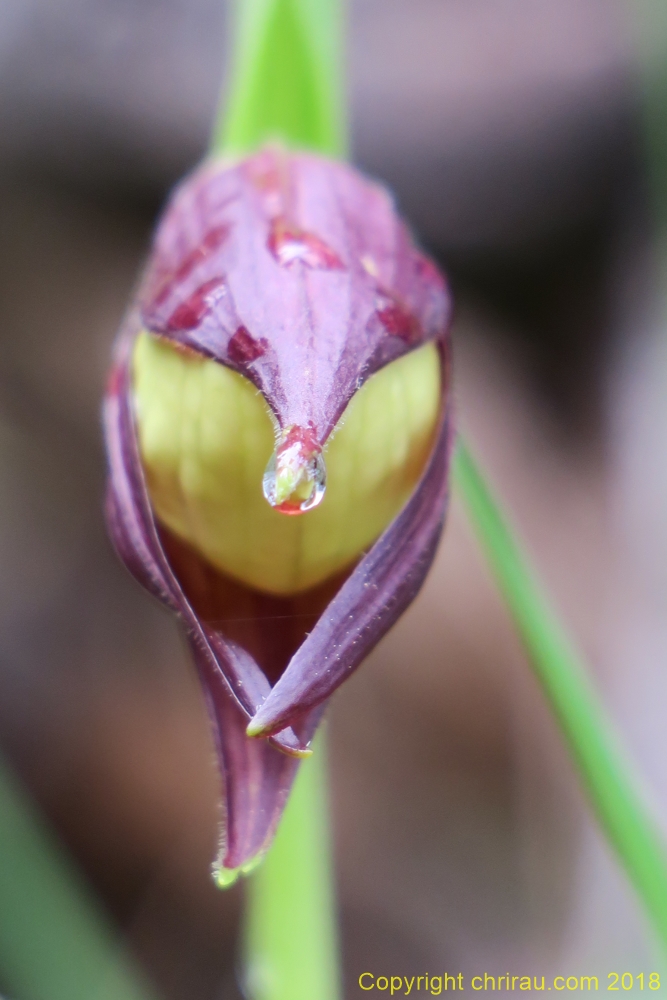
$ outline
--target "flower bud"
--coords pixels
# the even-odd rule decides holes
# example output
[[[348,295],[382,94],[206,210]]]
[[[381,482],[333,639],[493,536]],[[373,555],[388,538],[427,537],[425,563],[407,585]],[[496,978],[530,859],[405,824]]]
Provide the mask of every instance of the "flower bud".
[[[437,269],[414,245],[387,192],[346,165],[311,155],[268,149],[237,163],[209,162],[179,186],[164,213],[140,289],[119,336],[104,412],[109,464],[108,521],[118,552],[135,576],[182,619],[205,690],[221,765],[225,820],[218,881],[226,884],[268,847],[301,756],[305,755],[330,693],[354,670],[416,595],[433,558],[444,517],[451,432],[448,381],[449,296]]]

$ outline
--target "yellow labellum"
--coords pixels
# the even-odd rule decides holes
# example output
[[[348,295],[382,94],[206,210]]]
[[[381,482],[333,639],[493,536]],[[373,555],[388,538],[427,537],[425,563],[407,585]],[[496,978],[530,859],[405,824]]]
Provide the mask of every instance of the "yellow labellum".
[[[429,343],[391,363],[372,376],[354,396],[324,448],[327,476],[326,494],[318,508],[290,517],[272,508],[262,494],[262,476],[275,445],[274,426],[265,400],[248,379],[214,361],[185,354],[165,341],[143,332],[137,339],[133,359],[134,394],[140,449],[151,500],[157,519],[221,571],[257,589],[277,595],[288,595],[306,590],[351,564],[382,533],[411,495],[430,453],[440,406],[440,367],[437,348]]]

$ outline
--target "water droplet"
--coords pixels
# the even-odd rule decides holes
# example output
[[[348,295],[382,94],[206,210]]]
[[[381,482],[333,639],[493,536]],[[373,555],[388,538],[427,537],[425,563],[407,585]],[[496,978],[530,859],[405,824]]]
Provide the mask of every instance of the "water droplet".
[[[280,435],[263,477],[263,493],[270,505],[283,513],[290,515],[301,514],[318,506],[324,496],[326,485],[326,469],[319,442],[311,429],[293,426],[284,430]]]

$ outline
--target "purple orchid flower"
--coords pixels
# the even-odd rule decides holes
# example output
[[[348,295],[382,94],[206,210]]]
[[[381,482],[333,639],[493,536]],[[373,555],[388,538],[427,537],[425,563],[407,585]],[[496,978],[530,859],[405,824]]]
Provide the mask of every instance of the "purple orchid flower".
[[[104,409],[109,468],[107,515],[111,537],[122,560],[140,583],[181,618],[197,666],[212,722],[223,780],[224,828],[219,864],[223,873],[238,869],[266,850],[277,826],[301,757],[305,755],[330,695],[358,666],[416,596],[432,562],[445,516],[451,435],[449,348],[450,297],[437,268],[415,247],[386,190],[347,165],[314,155],[269,148],[236,163],[208,162],[180,184],[163,214],[139,291],[120,331]],[[433,445],[416,487],[401,511],[354,565],[300,594],[273,596],[227,577],[158,521],[150,497],[139,444],[131,362],[135,341],[142,331],[240,373],[260,391],[275,419],[277,440],[274,464],[295,462],[319,484],[322,448],[354,394],[373,373],[431,340],[438,346],[441,370],[441,399]],[[272,497],[276,478],[263,486],[268,499],[289,514],[314,505],[315,490],[297,510],[293,501]]]

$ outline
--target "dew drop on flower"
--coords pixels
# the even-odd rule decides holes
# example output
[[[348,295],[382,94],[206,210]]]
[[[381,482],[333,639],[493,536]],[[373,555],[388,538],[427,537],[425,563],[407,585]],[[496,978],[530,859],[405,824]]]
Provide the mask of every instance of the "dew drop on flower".
[[[263,477],[263,493],[270,505],[283,513],[290,515],[300,514],[317,507],[324,497],[326,487],[326,469],[321,448],[313,433],[308,429],[293,426],[286,429],[280,435]]]

